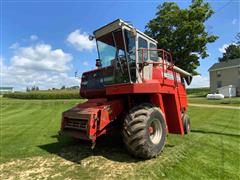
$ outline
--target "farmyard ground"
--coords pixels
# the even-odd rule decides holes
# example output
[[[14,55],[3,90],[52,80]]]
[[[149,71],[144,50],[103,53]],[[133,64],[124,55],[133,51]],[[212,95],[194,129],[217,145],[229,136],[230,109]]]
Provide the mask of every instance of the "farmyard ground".
[[[240,110],[232,109],[201,107],[196,107],[190,106],[189,111],[191,119],[191,126],[192,130],[190,135],[183,137],[176,135],[168,135],[166,145],[161,155],[156,158],[150,160],[144,161],[131,157],[125,149],[120,139],[116,138],[103,137],[98,141],[94,150],[90,150],[90,144],[85,142],[64,138],[59,142],[57,134],[60,124],[61,112],[82,100],[21,100],[7,99],[3,98],[1,110],[1,161],[0,168],[1,174],[0,179],[97,179],[201,179],[240,179],[239,169],[240,161]]]

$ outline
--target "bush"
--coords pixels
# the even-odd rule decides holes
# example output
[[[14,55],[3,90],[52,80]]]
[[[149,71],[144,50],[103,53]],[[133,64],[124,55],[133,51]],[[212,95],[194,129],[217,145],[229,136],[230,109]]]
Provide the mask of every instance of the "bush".
[[[77,99],[81,98],[79,92],[79,90],[49,90],[47,91],[40,91],[22,92],[17,92],[9,94],[4,94],[3,97],[9,98],[26,99]]]
[[[204,97],[210,92],[210,88],[206,87],[207,88],[191,88],[187,89],[187,94],[189,95],[201,97]]]

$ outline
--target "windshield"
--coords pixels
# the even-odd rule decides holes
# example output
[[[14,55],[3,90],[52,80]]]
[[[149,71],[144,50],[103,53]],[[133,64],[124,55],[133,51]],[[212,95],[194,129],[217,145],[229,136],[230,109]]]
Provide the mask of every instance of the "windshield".
[[[98,48],[99,58],[101,62],[101,68],[107,68],[109,72],[112,71],[111,78],[109,73],[108,77],[109,76],[108,78],[104,78],[104,84],[112,84],[125,83],[129,82],[129,70],[125,49],[123,36],[122,29],[118,29],[101,37],[97,39],[97,44]]]
[[[116,52],[116,48],[113,46],[101,41],[97,41],[99,54],[102,66],[102,67],[106,67],[111,65],[111,61],[114,59],[115,59]]]
[[[114,65],[114,63],[115,59],[120,57],[124,58],[125,55],[124,44],[122,33],[121,29],[120,29],[113,32],[107,34],[97,39],[97,45],[98,47],[99,57],[101,61],[102,67],[106,67],[109,66]]]

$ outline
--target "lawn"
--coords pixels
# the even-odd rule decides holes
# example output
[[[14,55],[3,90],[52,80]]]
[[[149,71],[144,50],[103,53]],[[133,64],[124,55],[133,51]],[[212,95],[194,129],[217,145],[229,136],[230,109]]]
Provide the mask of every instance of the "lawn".
[[[219,105],[227,105],[236,106],[240,107],[240,97],[225,98],[221,100],[210,100],[205,97],[201,97],[191,96],[192,95],[188,96],[188,102],[191,103],[204,104]]]
[[[28,179],[26,178],[38,179],[46,178],[53,179],[62,179],[66,178],[73,179],[178,179],[239,179],[240,147],[240,111],[233,109],[226,109],[190,107],[189,112],[191,119],[191,134],[183,137],[176,135],[168,135],[166,146],[160,156],[151,160],[143,161],[134,158],[128,154],[119,138],[110,138],[104,137],[99,140],[94,150],[90,150],[90,143],[64,138],[58,143],[57,134],[60,124],[61,112],[82,100],[27,100],[5,99],[3,97],[1,108],[1,144],[0,179],[7,179],[11,178],[20,179]]]

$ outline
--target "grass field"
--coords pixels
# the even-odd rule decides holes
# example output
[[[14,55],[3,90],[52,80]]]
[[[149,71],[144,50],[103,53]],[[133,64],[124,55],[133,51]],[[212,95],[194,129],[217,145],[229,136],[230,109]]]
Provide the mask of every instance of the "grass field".
[[[182,137],[178,135],[168,135],[166,145],[161,155],[156,158],[150,160],[144,161],[131,157],[126,151],[121,141],[117,138],[110,138],[104,137],[99,140],[94,150],[90,150],[90,144],[64,137],[59,143],[56,136],[59,129],[60,123],[61,112],[82,100],[24,100],[8,99],[2,98],[1,115],[1,144],[0,179],[41,179],[45,178],[52,179],[135,179],[240,179],[239,169],[240,161],[240,110],[226,109],[190,107],[189,112],[191,119],[191,126],[192,130],[190,135]]]
[[[190,103],[205,104],[221,105],[227,105],[236,106],[240,107],[240,97],[226,98],[225,98],[221,100],[210,100],[205,97],[198,97],[192,96],[188,96],[188,102]]]

